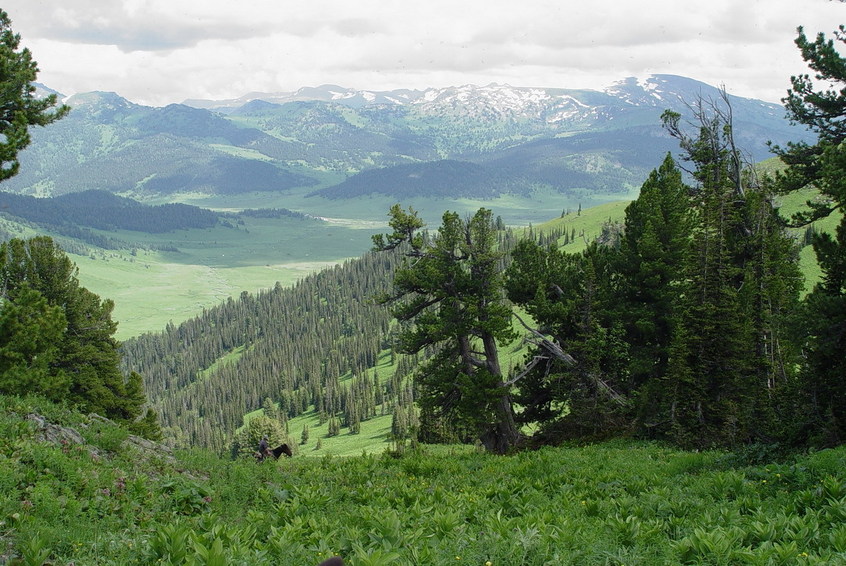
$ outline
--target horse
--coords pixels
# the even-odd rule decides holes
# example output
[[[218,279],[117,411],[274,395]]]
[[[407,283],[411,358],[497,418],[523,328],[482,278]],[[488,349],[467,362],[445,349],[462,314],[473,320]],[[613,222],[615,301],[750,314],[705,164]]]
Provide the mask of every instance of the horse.
[[[341,557],[335,556],[320,563],[318,566],[343,566],[343,561]]]
[[[263,454],[259,451],[254,452],[254,456],[257,462],[263,462],[267,456],[272,456],[276,461],[283,454],[289,457],[294,456],[288,444],[284,443],[271,450],[268,450]]]
[[[282,453],[289,457],[293,456],[292,452],[288,444],[284,443],[270,451],[274,458],[278,460]]]

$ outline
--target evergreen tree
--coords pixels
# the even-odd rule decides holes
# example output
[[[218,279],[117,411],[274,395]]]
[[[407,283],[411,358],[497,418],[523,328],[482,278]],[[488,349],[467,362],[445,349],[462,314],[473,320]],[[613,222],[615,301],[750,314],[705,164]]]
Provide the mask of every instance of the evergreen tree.
[[[13,239],[0,245],[0,287],[3,301],[13,304],[18,309],[28,309],[31,316],[39,316],[47,324],[44,329],[48,337],[55,337],[56,325],[55,312],[60,309],[64,319],[64,330],[49,351],[53,356],[46,369],[48,376],[44,381],[49,391],[62,392],[62,398],[89,412],[94,412],[124,423],[130,423],[140,415],[145,399],[140,377],[135,374],[125,378],[120,369],[119,344],[113,337],[117,325],[111,318],[113,303],[109,300],[101,301],[97,295],[80,286],[76,275],[77,269],[63,251],[48,237],[38,237],[28,240]],[[49,310],[33,293],[40,293]],[[56,390],[54,384],[67,384]]]
[[[258,450],[259,443],[265,435],[268,439],[268,445],[272,448],[280,444],[289,442],[287,436],[281,428],[277,421],[264,415],[260,415],[250,419],[233,437],[231,445],[231,452],[234,457],[252,457]]]
[[[37,291],[24,284],[17,292],[14,301],[5,298],[0,304],[0,391],[10,394],[40,393],[53,400],[61,400],[68,394],[70,380],[49,370],[58,353],[58,344],[66,328],[66,320],[61,307],[49,305],[45,298]]]
[[[405,212],[398,204],[390,210],[392,234],[374,236],[375,249],[381,251],[393,249],[405,243],[408,262],[394,274],[394,294],[384,296],[384,302],[398,301],[392,312],[404,326],[400,336],[400,352],[417,353],[431,348],[433,355],[419,369],[418,383],[421,389],[421,404],[441,413],[457,426],[473,432],[491,452],[502,453],[514,446],[518,440],[509,387],[503,376],[498,357],[498,342],[513,339],[509,308],[504,301],[500,269],[501,253],[495,250],[496,234],[490,211],[482,208],[471,218],[463,221],[455,212],[444,213],[437,236],[428,239],[419,231],[424,225],[413,210]]]
[[[839,51],[846,42],[846,28],[842,24],[834,34],[834,39],[827,39],[822,32],[812,42],[800,27],[796,42],[806,63],[815,72],[813,78],[807,74],[791,77],[792,87],[783,101],[792,120],[808,127],[818,135],[817,144],[791,143],[785,148],[776,147],[775,151],[788,166],[787,172],[778,179],[782,191],[788,192],[811,186],[819,190],[820,198],[808,202],[808,208],[794,217],[795,224],[803,224],[839,211],[841,218],[834,234],[816,233],[810,237],[823,275],[822,280],[805,299],[803,332],[808,336],[804,346],[803,391],[804,403],[800,410],[800,440],[824,444],[840,444],[846,439],[846,350],[846,217],[843,213],[846,208],[846,58]],[[827,85],[829,89],[821,90],[819,85]]]
[[[785,322],[796,303],[799,280],[795,249],[776,221],[770,197],[753,180],[734,141],[731,104],[724,90],[719,101],[699,100],[692,109],[698,134],[689,137],[682,129],[679,114],[667,110],[663,117],[666,129],[679,140],[685,159],[694,165],[691,173],[696,183],[691,189],[696,212],[692,243],[684,272],[685,282],[678,287],[679,298],[667,374],[662,390],[668,393],[670,432],[679,444],[695,446],[730,445],[758,440],[771,440],[776,425],[773,409],[775,374],[783,375],[793,363],[787,358]],[[778,357],[772,345],[780,344]]]
[[[35,97],[35,87],[33,83],[37,80],[38,66],[27,48],[20,48],[20,35],[13,32],[8,14],[0,8],[0,87],[0,153],[0,181],[14,176],[19,169],[18,153],[30,144],[29,127],[34,125],[45,126],[59,119],[68,113],[69,107],[63,105],[50,112],[57,104],[56,94],[39,99]]]
[[[648,431],[657,423],[666,419],[665,389],[659,380],[667,374],[670,344],[678,299],[689,245],[693,219],[688,187],[682,181],[681,173],[672,157],[668,155],[662,165],[651,173],[641,188],[638,198],[626,208],[624,232],[621,240],[618,260],[619,281],[617,294],[619,318],[623,326],[630,354],[629,367],[630,390],[639,391],[637,411],[641,427]]]
[[[506,287],[511,300],[525,309],[538,326],[531,341],[537,345],[528,353],[529,367],[519,376],[517,401],[523,408],[519,416],[520,422],[539,425],[542,437],[548,442],[570,438],[595,438],[611,436],[626,428],[630,401],[626,394],[628,375],[626,364],[628,349],[622,338],[622,329],[612,316],[615,249],[593,242],[583,253],[569,254],[553,246],[543,247],[529,239],[518,243],[512,255],[514,260],[506,272]]]

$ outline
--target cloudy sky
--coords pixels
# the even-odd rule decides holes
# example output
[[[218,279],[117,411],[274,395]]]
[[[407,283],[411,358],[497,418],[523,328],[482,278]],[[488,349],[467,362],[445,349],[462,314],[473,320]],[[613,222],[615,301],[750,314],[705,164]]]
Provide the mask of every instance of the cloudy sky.
[[[778,102],[789,86],[789,76],[807,71],[793,43],[799,24],[810,34],[830,33],[846,20],[846,3],[835,0],[715,0],[700,2],[677,0],[359,0],[4,0],[1,5],[40,65],[39,81],[65,94],[96,90],[113,91],[135,102],[158,106],[191,98],[234,98],[250,92],[284,92],[328,83],[369,90],[500,83],[522,86],[601,89],[625,77],[664,73],[683,75],[715,85],[724,84],[731,94]]]

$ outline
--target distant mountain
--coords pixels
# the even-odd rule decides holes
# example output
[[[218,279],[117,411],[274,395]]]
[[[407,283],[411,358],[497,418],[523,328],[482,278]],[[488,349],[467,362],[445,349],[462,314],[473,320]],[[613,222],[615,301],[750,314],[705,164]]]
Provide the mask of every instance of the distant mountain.
[[[517,87],[497,85],[386,91],[360,91],[329,84],[288,93],[253,93],[232,101],[190,100],[160,108],[137,105],[113,93],[91,92],[69,98],[72,114],[47,128],[33,130],[33,145],[21,155],[21,174],[3,183],[4,190],[43,196],[98,189],[139,198],[167,199],[178,194],[236,195],[248,192],[286,193],[293,190],[334,199],[380,194],[400,199],[413,196],[492,198],[504,193],[526,195],[538,190],[580,193],[630,194],[677,144],[660,127],[660,113],[668,107],[690,117],[689,104],[700,98],[717,100],[718,89],[685,77],[657,75],[642,80],[627,78],[602,91]],[[770,157],[766,143],[808,139],[807,132],[788,123],[780,105],[731,96],[737,142],[755,161]]]

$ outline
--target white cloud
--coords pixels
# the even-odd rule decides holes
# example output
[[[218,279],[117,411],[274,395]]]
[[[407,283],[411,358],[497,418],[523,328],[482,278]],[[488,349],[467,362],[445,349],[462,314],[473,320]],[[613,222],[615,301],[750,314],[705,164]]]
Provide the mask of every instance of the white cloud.
[[[717,0],[692,3],[669,0],[630,1],[608,0],[577,1],[431,0],[421,4],[394,0],[313,0],[309,2],[262,0],[234,3],[229,0],[63,0],[6,0],[4,7],[41,68],[40,81],[65,93],[108,89],[140,103],[161,104],[199,97],[235,97],[250,91],[284,91],[326,83],[369,89],[408,88],[473,83],[507,82],[511,84],[571,88],[600,88],[626,76],[660,72],[683,75],[714,84],[724,83],[731,93],[777,101],[785,93],[790,75],[805,71],[793,41],[798,24],[810,33],[833,31],[846,15],[846,4],[824,0]]]

